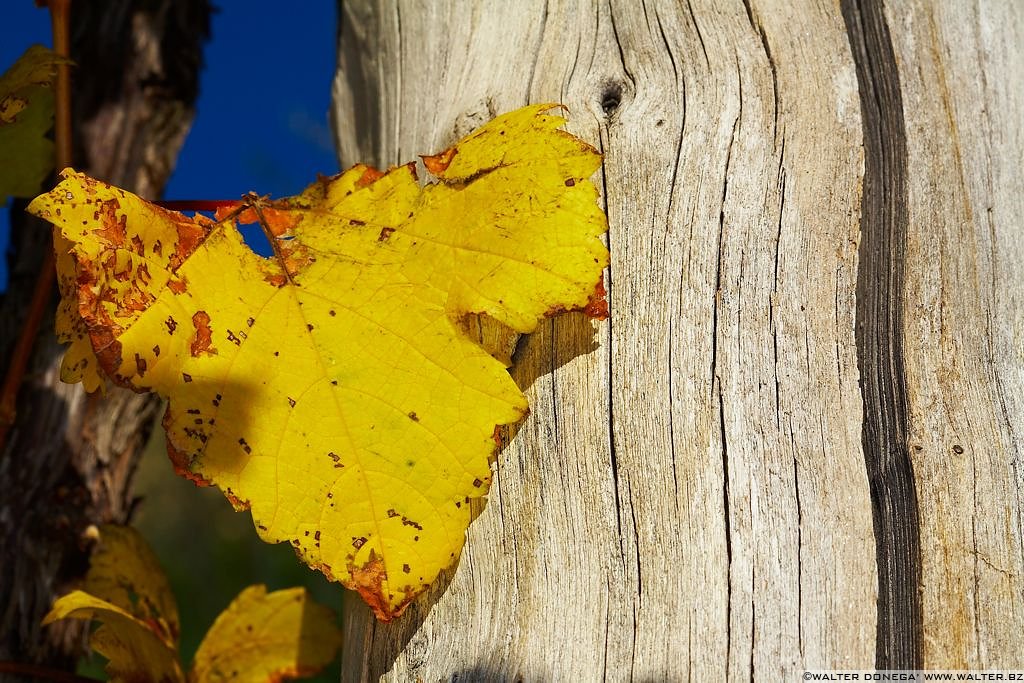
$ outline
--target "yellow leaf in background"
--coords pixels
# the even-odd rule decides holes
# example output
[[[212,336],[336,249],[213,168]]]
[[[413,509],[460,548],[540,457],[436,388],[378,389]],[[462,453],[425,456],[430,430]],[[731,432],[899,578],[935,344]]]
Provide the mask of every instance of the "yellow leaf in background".
[[[180,631],[176,602],[157,558],[143,537],[134,528],[115,525],[102,525],[99,541],[92,555],[83,590],[120,608],[145,624],[170,647],[176,650]]]
[[[103,625],[91,637],[91,647],[110,660],[107,670],[113,680],[184,681],[178,661],[178,619],[177,606],[159,562],[141,535],[130,527],[103,525],[99,531],[99,540],[93,552],[83,588],[58,599],[42,623],[47,624],[59,619],[70,618],[101,621]]]
[[[5,203],[8,196],[31,197],[38,193],[54,166],[54,145],[47,135],[54,124],[54,96],[52,88],[58,66],[71,62],[44,47],[35,45],[28,48],[15,64],[0,77],[0,206]],[[70,244],[56,232],[54,237],[58,263],[59,287],[62,297],[57,316],[56,329],[59,340],[70,345],[62,364],[61,378],[68,383],[82,382],[86,391],[93,392],[102,385],[86,329],[76,310],[74,272],[74,263],[70,253]]]
[[[177,608],[163,572],[147,542],[132,528],[105,524],[101,529],[99,544],[92,554],[84,588],[58,598],[43,625],[65,618],[100,621],[101,625],[90,637],[90,647],[109,660],[106,670],[114,682],[184,683],[186,679],[179,662]],[[274,682],[286,677],[311,676],[332,660],[342,638],[331,610],[314,602],[301,587],[267,594],[263,586],[249,586],[217,618],[203,640],[187,680],[193,683],[229,681]]]
[[[225,681],[252,683],[312,675],[332,661],[342,639],[332,611],[312,601],[304,589],[297,588],[267,593],[265,587],[257,585],[245,589],[217,619],[207,633],[196,654],[188,680],[198,683]]]
[[[40,191],[43,182],[54,167],[53,142],[46,136],[53,124],[54,110],[54,98],[51,86],[59,64],[65,64],[70,62],[44,47],[34,44],[0,77],[0,205],[4,204],[9,196],[32,197]]]
[[[124,387],[155,390],[170,400],[165,420],[171,457],[180,472],[198,482],[218,484],[238,510],[249,508],[262,539],[290,543],[305,562],[360,593],[382,621],[394,618],[459,555],[470,518],[470,501],[487,493],[496,426],[515,424],[527,413],[527,402],[501,363],[465,334],[467,320],[483,315],[521,333],[532,331],[541,319],[570,309],[602,313],[596,301],[608,253],[599,238],[607,228],[590,177],[601,162],[595,149],[558,128],[565,122],[542,104],[500,116],[444,152],[423,160],[439,182],[420,188],[413,163],[383,173],[362,165],[318,182],[293,199],[256,203],[238,219],[259,220],[274,237],[275,258],[263,259],[245,245],[232,219],[219,223],[163,210],[131,194],[70,171],[55,190],[34,200],[29,210],[53,222],[72,245],[77,306],[103,371]]]
[[[177,683],[185,681],[178,659],[177,648],[169,645],[146,623],[120,607],[82,591],[76,590],[56,600],[52,609],[41,622],[46,625],[58,620],[68,618],[99,621],[102,625],[90,636],[91,647],[109,660],[106,670],[114,682],[134,683],[140,681],[152,681],[156,683]]]

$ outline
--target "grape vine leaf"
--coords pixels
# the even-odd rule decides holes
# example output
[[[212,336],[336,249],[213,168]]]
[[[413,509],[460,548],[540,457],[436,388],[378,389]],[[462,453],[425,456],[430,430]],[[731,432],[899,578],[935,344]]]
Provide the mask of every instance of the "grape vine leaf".
[[[10,197],[31,197],[37,194],[54,165],[54,144],[46,135],[54,123],[54,95],[52,87],[59,66],[71,61],[44,47],[34,44],[0,78],[0,206]],[[57,250],[59,285],[62,297],[57,316],[56,329],[59,340],[70,345],[62,363],[61,378],[68,383],[82,382],[86,390],[91,392],[102,386],[87,332],[74,304],[74,266],[68,242],[55,230],[54,240]]]
[[[255,585],[247,588],[219,615],[199,646],[194,659],[189,681],[234,681],[255,683],[310,676],[329,663],[340,644],[341,637],[331,610],[312,601],[303,588],[294,588],[267,593],[265,586]]]
[[[470,518],[470,500],[486,495],[497,426],[516,424],[527,413],[527,402],[505,367],[466,335],[466,319],[482,315],[523,334],[532,331],[541,319],[569,310],[585,310],[599,318],[606,312],[600,278],[609,256],[600,239],[607,226],[591,176],[600,164],[600,154],[589,145],[560,129],[565,119],[547,112],[558,105],[537,105],[500,116],[438,155],[423,157],[436,182],[419,187],[414,163],[381,172],[361,164],[338,176],[321,179],[296,198],[259,202],[218,222],[166,211],[125,192],[68,170],[55,190],[36,199],[28,209],[52,222],[73,245],[75,304],[102,370],[121,385],[170,397],[165,420],[170,455],[179,472],[201,484],[216,483],[239,510],[250,509],[259,535],[267,542],[288,542],[306,563],[359,592],[381,620],[393,619],[459,555]],[[274,258],[261,258],[244,245],[235,221],[259,220],[273,238]]]
[[[177,607],[163,571],[145,540],[132,528],[105,524],[99,531],[99,544],[92,557],[83,588],[57,598],[43,625],[67,618],[100,621],[101,625],[90,637],[90,646],[109,660],[106,669],[113,682],[152,681],[163,683],[208,683],[229,680],[259,683],[312,675],[332,660],[342,638],[330,609],[313,602],[301,587],[268,593],[261,585],[247,587],[214,622],[201,643],[190,672],[185,676],[179,660]]]
[[[54,111],[54,98],[52,88],[58,65],[68,63],[67,59],[40,45],[32,45],[0,78],[0,206],[9,196],[31,197],[37,194],[54,164],[53,143],[46,135],[53,126]]]

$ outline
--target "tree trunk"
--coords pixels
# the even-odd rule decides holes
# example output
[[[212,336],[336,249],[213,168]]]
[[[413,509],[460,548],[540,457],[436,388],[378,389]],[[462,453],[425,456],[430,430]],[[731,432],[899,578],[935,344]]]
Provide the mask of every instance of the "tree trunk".
[[[342,165],[364,160],[386,166],[442,149],[471,127],[528,102],[565,102],[570,130],[604,151],[603,199],[610,223],[610,321],[594,324],[576,315],[555,319],[520,344],[513,373],[530,398],[531,414],[499,458],[489,503],[474,523],[457,569],[394,624],[378,624],[357,600],[346,601],[345,680],[796,680],[804,668],[1024,668],[1024,556],[1021,543],[1024,428],[1024,170],[1024,5],[1008,0],[980,3],[875,2],[665,1],[436,3],[355,0],[343,2],[334,115]]]
[[[40,333],[28,374],[17,400],[18,415],[0,459],[0,626],[0,659],[72,668],[85,646],[85,623],[63,622],[44,629],[39,624],[54,599],[85,573],[89,549],[83,533],[90,524],[127,521],[132,505],[131,476],[160,402],[153,396],[117,391],[89,396],[77,385],[63,385],[58,378],[63,348],[55,341],[51,314]],[[192,119],[201,61],[201,43],[208,34],[210,9],[206,0],[119,0],[101,3],[75,2],[72,9],[73,104],[76,166],[101,179],[148,197],[157,197],[168,177]],[[5,359],[20,329],[45,249],[51,249],[50,226],[19,216],[12,238],[11,284],[2,301],[4,326],[0,336]]]

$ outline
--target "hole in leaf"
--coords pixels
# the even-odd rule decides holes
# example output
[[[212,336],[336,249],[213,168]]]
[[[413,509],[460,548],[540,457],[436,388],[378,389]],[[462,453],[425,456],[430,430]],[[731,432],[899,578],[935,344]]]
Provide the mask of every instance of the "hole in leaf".
[[[255,253],[264,257],[270,257],[274,254],[273,249],[267,237],[258,223],[237,226],[240,232],[246,245]]]

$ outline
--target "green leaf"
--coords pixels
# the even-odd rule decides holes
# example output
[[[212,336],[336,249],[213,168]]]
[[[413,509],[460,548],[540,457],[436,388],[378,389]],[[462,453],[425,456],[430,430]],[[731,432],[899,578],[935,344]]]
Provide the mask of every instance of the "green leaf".
[[[8,196],[25,197],[35,196],[54,165],[52,141],[46,137],[53,124],[54,112],[54,96],[51,86],[55,78],[58,65],[71,62],[44,47],[34,44],[0,78],[0,202],[5,202]]]

